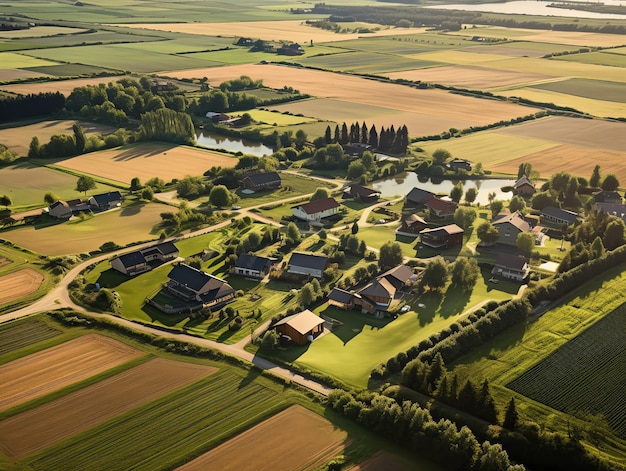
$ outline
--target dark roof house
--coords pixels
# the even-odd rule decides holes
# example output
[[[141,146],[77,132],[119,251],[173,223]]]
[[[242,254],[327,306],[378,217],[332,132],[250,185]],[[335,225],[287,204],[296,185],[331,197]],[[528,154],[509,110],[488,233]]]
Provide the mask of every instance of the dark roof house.
[[[606,203],[597,202],[593,204],[592,209],[599,212],[603,212],[616,217],[620,218],[626,222],[626,204]]]
[[[344,198],[352,198],[366,203],[377,201],[381,193],[375,190],[357,184],[353,184],[344,191]]]
[[[411,203],[415,205],[424,205],[427,201],[436,196],[435,194],[429,191],[415,187],[406,195],[406,202]]]
[[[202,302],[203,306],[217,307],[227,303],[233,299],[235,295],[235,291],[226,281],[214,276],[196,269],[183,263],[174,266],[167,276],[170,280],[167,284],[167,289],[175,295],[185,300]]]
[[[516,246],[518,233],[529,232],[531,229],[530,225],[517,210],[515,212],[508,214],[499,214],[491,224],[498,229],[499,233],[498,243],[507,244],[507,245]]]
[[[456,158],[457,159],[453,159],[449,162],[449,166],[451,170],[463,170],[470,171],[472,170],[472,166],[470,162],[464,159],[460,159]]]
[[[156,265],[163,262],[175,259],[179,253],[178,249],[173,242],[167,241],[139,250],[121,255],[114,258],[110,261],[112,268],[121,273],[132,276],[151,270]],[[150,262],[156,262],[151,264]]]
[[[437,197],[434,197],[425,202],[425,206],[429,209],[429,216],[431,220],[436,220],[436,221],[452,219],[456,210],[458,206],[457,202],[445,200]]]
[[[281,179],[280,175],[276,172],[265,172],[245,176],[242,180],[242,185],[244,188],[256,191],[264,189],[276,189],[281,187]]]
[[[535,194],[536,188],[534,184],[527,176],[523,175],[514,183],[513,187],[516,192],[521,195],[525,196],[529,196]]]
[[[499,254],[496,259],[494,266],[491,272],[492,274],[503,278],[512,279],[517,281],[521,281],[527,277],[530,271],[527,258],[521,256],[506,254]]]
[[[594,201],[598,203],[607,203],[622,204],[622,196],[618,192],[614,191],[600,191],[593,194]]]
[[[72,210],[67,202],[59,200],[54,203],[48,207],[48,213],[51,217],[59,219],[69,219],[73,214]]]
[[[93,207],[102,210],[104,210],[119,206],[122,201],[122,194],[118,191],[110,192],[91,196],[88,200],[88,203]]]
[[[423,230],[429,227],[429,225],[423,218],[416,214],[411,214],[405,218],[402,222],[400,227],[396,231],[396,235],[403,235],[411,237],[415,237]]]
[[[420,242],[424,245],[434,248],[449,248],[463,244],[463,236],[464,232],[463,229],[455,224],[445,226],[431,229],[424,229],[420,234]]]
[[[541,219],[547,221],[557,224],[573,224],[579,218],[577,213],[552,206],[547,206],[541,210]]]
[[[277,260],[278,259],[259,256],[253,254],[242,253],[239,256],[233,268],[234,273],[243,276],[262,279],[268,274],[272,266],[276,264]]]
[[[300,252],[294,252],[290,258],[287,272],[291,274],[304,275],[309,275],[317,278],[321,278],[325,269],[327,268],[329,259],[324,255],[319,255]]]

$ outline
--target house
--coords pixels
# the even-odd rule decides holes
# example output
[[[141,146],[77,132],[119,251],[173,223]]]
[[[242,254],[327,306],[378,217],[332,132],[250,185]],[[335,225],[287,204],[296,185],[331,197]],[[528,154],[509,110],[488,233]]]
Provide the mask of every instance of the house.
[[[541,214],[540,215],[542,220],[556,224],[573,224],[579,218],[577,213],[552,206],[547,206],[541,210]]]
[[[335,287],[328,295],[328,304],[334,306],[338,307],[342,309],[347,310],[353,309],[356,305],[356,301],[361,299],[361,296],[359,294],[343,290]]]
[[[522,196],[532,196],[536,192],[536,188],[534,184],[527,176],[523,175],[514,183],[513,188],[516,193]]]
[[[236,41],[235,45],[240,46],[249,46],[253,44],[254,43],[253,39],[246,37],[241,37]]]
[[[274,324],[274,328],[283,335],[289,337],[290,340],[299,345],[303,345],[313,341],[314,338],[323,332],[324,319],[323,319],[307,309],[299,313],[288,316]]]
[[[294,216],[302,220],[309,221],[319,221],[324,218],[337,214],[339,211],[340,205],[334,198],[330,197],[317,200],[307,203],[295,206],[291,208]]]
[[[284,45],[276,49],[277,54],[282,55],[296,56],[303,55],[305,52],[301,46],[297,43],[291,43],[293,44]]]
[[[497,228],[499,232],[499,236],[497,243],[505,244],[507,245],[516,246],[518,234],[525,232],[530,232],[531,228],[529,223],[525,220],[519,211],[508,214],[499,214],[491,224]]]
[[[414,205],[424,205],[428,201],[436,196],[435,194],[429,191],[415,187],[406,195],[406,203]]]
[[[58,219],[68,219],[72,216],[73,212],[68,203],[64,201],[59,200],[54,203],[48,207],[48,214],[52,217]]]
[[[626,204],[606,203],[601,203],[597,202],[593,204],[592,209],[599,212],[603,212],[616,217],[620,218],[626,222]]]
[[[122,194],[118,191],[111,192],[100,194],[92,196],[88,199],[88,203],[92,208],[100,210],[107,210],[121,205],[122,199]]]
[[[112,268],[119,272],[129,276],[133,276],[151,270],[154,266],[177,258],[179,253],[178,249],[173,242],[163,242],[156,245],[132,252],[127,253],[113,258],[110,261]]]
[[[235,290],[225,281],[219,278],[196,269],[183,263],[174,266],[167,276],[169,280],[165,287],[173,294],[187,301],[195,301],[200,302],[206,307],[216,308],[232,301],[235,296]]]
[[[464,232],[462,228],[455,224],[445,226],[431,229],[425,229],[420,232],[420,242],[424,245],[434,248],[449,248],[463,244],[463,236]]]
[[[255,278],[262,279],[268,274],[271,269],[276,263],[278,259],[264,257],[251,254],[242,253],[239,256],[233,268],[233,272],[238,275]]]
[[[614,191],[600,191],[593,194],[594,200],[597,203],[607,203],[622,204],[622,196],[618,192]]]
[[[225,123],[230,121],[234,118],[232,118],[228,115],[224,113],[218,112],[216,112],[208,111],[205,116],[211,120],[214,124]]]
[[[412,237],[416,237],[423,230],[429,227],[429,224],[422,218],[416,214],[411,214],[405,218],[402,222],[400,227],[395,231],[396,235],[402,235]]]
[[[311,276],[317,278],[321,278],[325,269],[328,267],[328,257],[323,255],[319,255],[300,252],[294,252],[289,260],[287,273],[291,274]]]
[[[528,261],[525,257],[508,254],[499,254],[496,259],[494,266],[491,272],[493,275],[508,279],[512,279],[518,281],[522,281],[528,276],[530,271]]]
[[[344,192],[343,195],[344,198],[351,198],[360,201],[364,203],[370,203],[374,202],[378,200],[381,194],[380,192],[374,190],[357,184],[350,185]]]
[[[355,142],[353,143],[342,144],[342,148],[345,154],[352,156],[357,156],[361,157],[365,151],[373,151],[373,147],[368,144]]]
[[[257,191],[267,189],[275,189],[280,188],[282,183],[281,178],[277,172],[265,172],[246,176],[242,180],[242,186],[247,189]]]
[[[434,197],[425,202],[426,207],[429,211],[429,219],[437,221],[449,220],[453,219],[456,210],[459,205],[455,202],[436,197]]]
[[[460,159],[457,158],[453,159],[449,162],[449,168],[454,171],[457,170],[463,170],[470,171],[472,170],[472,166],[470,162],[464,159]]]

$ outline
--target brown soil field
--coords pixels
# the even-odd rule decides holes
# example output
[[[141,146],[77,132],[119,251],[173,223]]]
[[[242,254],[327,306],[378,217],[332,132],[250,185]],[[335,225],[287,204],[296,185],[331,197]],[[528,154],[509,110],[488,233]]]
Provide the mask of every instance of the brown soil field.
[[[168,182],[175,178],[181,179],[187,176],[200,176],[207,170],[214,166],[227,167],[234,167],[239,159],[225,155],[191,147],[171,145],[160,143],[150,143],[86,154],[57,163],[58,166],[128,184],[135,177],[139,177],[142,183],[154,177],[158,177]]]
[[[421,90],[395,84],[385,83],[353,76],[344,75],[321,71],[266,64],[241,65],[207,69],[200,69],[172,72],[167,75],[178,78],[209,77],[211,85],[218,85],[224,81],[244,75],[257,79],[263,79],[265,85],[275,88],[281,88],[287,85],[319,98],[329,98],[351,103],[375,106],[423,115],[422,124],[427,125],[429,120],[440,119],[445,126],[440,132],[461,123],[487,124],[533,113],[534,108],[494,100],[482,99],[452,94],[445,91],[433,89]],[[419,127],[412,130],[414,135],[425,135]]]
[[[107,84],[129,76],[124,75],[122,76],[97,77],[67,80],[60,80],[48,82],[15,84],[5,85],[0,85],[0,90],[2,90],[17,94],[32,94],[52,92],[59,92],[63,94],[67,97],[77,87],[89,85],[96,85],[102,83]],[[0,78],[2,71],[0,68]]]
[[[0,390],[0,411],[44,395],[85,379],[128,361],[143,354],[142,352],[110,338],[94,334],[89,334],[34,354],[19,359],[0,366],[0,375],[3,384]]]
[[[438,83],[463,88],[487,90],[498,87],[516,85],[529,84],[539,82],[550,79],[550,76],[541,74],[517,72],[491,69],[475,66],[451,66],[437,67],[426,69],[409,70],[387,74],[388,78],[395,79],[401,78],[411,80]]]
[[[18,154],[23,156],[27,155],[30,143],[33,137],[37,136],[41,144],[47,143],[53,135],[66,134],[73,135],[72,127],[74,123],[78,122],[83,128],[87,135],[94,134],[108,134],[114,132],[117,128],[110,126],[82,121],[66,120],[60,120],[56,121],[44,121],[29,125],[12,128],[8,128],[0,129],[0,143],[4,144],[10,150]]]
[[[35,78],[46,77],[49,75],[22,69],[0,69],[0,82],[7,82],[26,79]]]
[[[358,39],[362,34],[356,33],[340,34],[306,25],[304,21],[298,20],[281,21],[228,22],[218,23],[160,23],[138,24],[125,24],[115,25],[127,28],[134,28],[211,36],[242,37],[260,38],[266,40],[285,40],[308,45],[312,39],[314,43],[340,41]],[[390,28],[368,33],[368,37],[395,35],[417,34],[424,32],[425,28]],[[372,25],[373,28],[380,28],[380,25]]]
[[[341,452],[347,445],[347,433],[335,427],[326,419],[300,406],[293,406],[287,409],[179,468],[178,471],[204,471],[208,469],[242,471],[294,471],[311,469],[321,465],[324,461]]]
[[[386,452],[378,452],[369,459],[362,463],[351,468],[350,471],[386,471],[390,470],[399,471],[410,471],[419,470],[420,467],[396,455]]]
[[[214,372],[216,368],[161,358],[157,358],[141,365],[41,406],[0,422],[0,449],[9,458],[18,458],[47,447],[65,438],[98,425],[109,419],[162,396],[172,391]]]
[[[36,291],[41,285],[45,277],[40,273],[30,268],[26,268],[10,274],[0,277],[0,305],[7,302],[19,299]]]

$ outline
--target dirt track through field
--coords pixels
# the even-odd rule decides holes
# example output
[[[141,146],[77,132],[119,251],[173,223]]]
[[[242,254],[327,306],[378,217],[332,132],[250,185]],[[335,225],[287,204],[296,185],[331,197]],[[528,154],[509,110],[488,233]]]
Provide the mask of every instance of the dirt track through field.
[[[89,334],[0,366],[0,376],[2,383],[0,390],[0,411],[44,395],[90,377],[144,354],[143,353],[118,341],[95,334]]]
[[[178,471],[204,471],[208,470],[233,471],[294,471],[312,469],[343,450],[347,444],[347,433],[334,427],[328,420],[300,406],[292,406],[194,460],[179,468]]]
[[[0,422],[0,450],[10,458],[18,458],[47,447],[65,438],[103,423],[107,420],[210,374],[217,370],[211,367],[161,358],[158,358],[39,407]]]
[[[396,455],[383,451],[377,453],[367,460],[354,467],[350,468],[350,471],[386,471],[390,470],[399,471],[410,471],[419,468],[408,461]]]
[[[0,304],[19,299],[28,295],[36,291],[41,285],[45,277],[40,273],[30,268],[26,268],[10,274],[0,277]]]

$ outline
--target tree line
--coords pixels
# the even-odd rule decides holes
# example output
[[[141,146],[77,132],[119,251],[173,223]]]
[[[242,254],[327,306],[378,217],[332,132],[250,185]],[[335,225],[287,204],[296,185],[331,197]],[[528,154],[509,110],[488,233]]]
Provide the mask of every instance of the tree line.
[[[44,93],[11,96],[5,95],[0,98],[0,122],[6,122],[55,113],[61,110],[65,107],[65,96],[59,92],[46,92]]]
[[[339,143],[344,146],[348,144],[366,144],[382,152],[387,152],[395,154],[405,154],[410,141],[407,126],[403,124],[397,131],[392,124],[388,129],[381,127],[380,133],[376,130],[376,126],[372,125],[369,129],[365,121],[361,125],[357,122],[351,124],[349,129],[344,121],[341,126],[336,125],[333,133],[328,125],[324,135],[324,141],[327,145]]]

